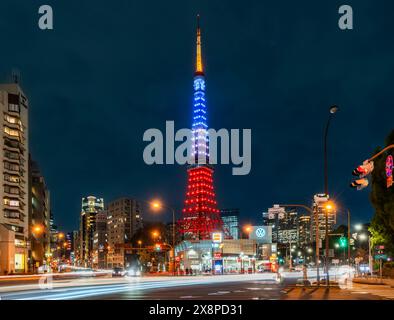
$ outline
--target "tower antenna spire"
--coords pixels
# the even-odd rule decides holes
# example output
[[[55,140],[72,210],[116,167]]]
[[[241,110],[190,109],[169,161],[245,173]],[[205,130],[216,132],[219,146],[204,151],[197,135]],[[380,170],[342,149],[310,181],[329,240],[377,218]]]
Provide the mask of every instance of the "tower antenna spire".
[[[202,56],[201,43],[201,39],[200,20],[200,16],[198,13],[197,18],[197,32],[196,51],[196,67],[195,74],[198,75],[202,75],[204,74],[203,69]]]

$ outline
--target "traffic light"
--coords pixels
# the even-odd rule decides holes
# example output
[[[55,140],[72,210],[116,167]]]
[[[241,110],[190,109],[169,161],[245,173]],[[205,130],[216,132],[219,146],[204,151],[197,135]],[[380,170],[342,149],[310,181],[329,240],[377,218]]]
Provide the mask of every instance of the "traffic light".
[[[161,245],[160,244],[156,244],[155,247],[155,251],[161,251]]]
[[[339,244],[341,248],[343,248],[347,247],[347,239],[345,237],[341,237],[339,240]]]
[[[353,188],[356,188],[357,190],[361,190],[368,186],[369,184],[369,182],[367,178],[361,178],[363,179],[359,179],[354,181],[349,185]]]
[[[363,164],[354,169],[352,173],[354,176],[358,176],[359,178],[363,178],[368,175],[372,172],[374,168],[374,164],[373,161],[369,161],[367,160],[363,162]]]

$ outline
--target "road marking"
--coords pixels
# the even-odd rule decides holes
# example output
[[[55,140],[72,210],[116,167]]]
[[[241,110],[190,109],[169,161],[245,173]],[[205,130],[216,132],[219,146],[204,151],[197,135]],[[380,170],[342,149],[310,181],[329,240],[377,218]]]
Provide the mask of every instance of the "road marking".
[[[262,288],[247,288],[245,289],[252,290],[262,290]]]

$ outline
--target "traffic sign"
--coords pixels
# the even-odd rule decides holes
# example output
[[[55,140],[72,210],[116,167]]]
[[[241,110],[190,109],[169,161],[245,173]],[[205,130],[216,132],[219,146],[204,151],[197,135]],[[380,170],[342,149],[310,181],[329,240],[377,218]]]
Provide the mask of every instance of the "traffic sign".
[[[375,255],[374,259],[377,260],[387,260],[387,255],[385,254],[377,254],[379,255]]]

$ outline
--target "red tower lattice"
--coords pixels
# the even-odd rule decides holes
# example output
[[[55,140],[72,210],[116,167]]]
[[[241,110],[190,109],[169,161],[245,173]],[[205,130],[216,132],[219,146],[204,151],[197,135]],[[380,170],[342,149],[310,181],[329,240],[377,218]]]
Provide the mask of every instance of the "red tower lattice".
[[[201,49],[201,33],[198,23],[197,30],[197,44],[196,65],[194,81],[194,102],[192,132],[193,132],[193,156],[196,164],[192,165],[188,168],[188,183],[182,217],[179,221],[179,229],[184,235],[186,239],[194,239],[199,240],[210,239],[212,232],[223,230],[223,223],[217,206],[216,197],[213,184],[213,168],[209,163],[209,140],[207,128],[207,110],[205,102],[205,80],[203,68]]]
[[[222,221],[220,217],[220,213],[217,207],[217,203],[213,185],[213,169],[208,166],[197,166],[188,169],[188,183],[184,208],[182,214],[181,227],[181,231],[188,238],[202,240],[211,238],[211,233],[215,231],[222,231]]]

